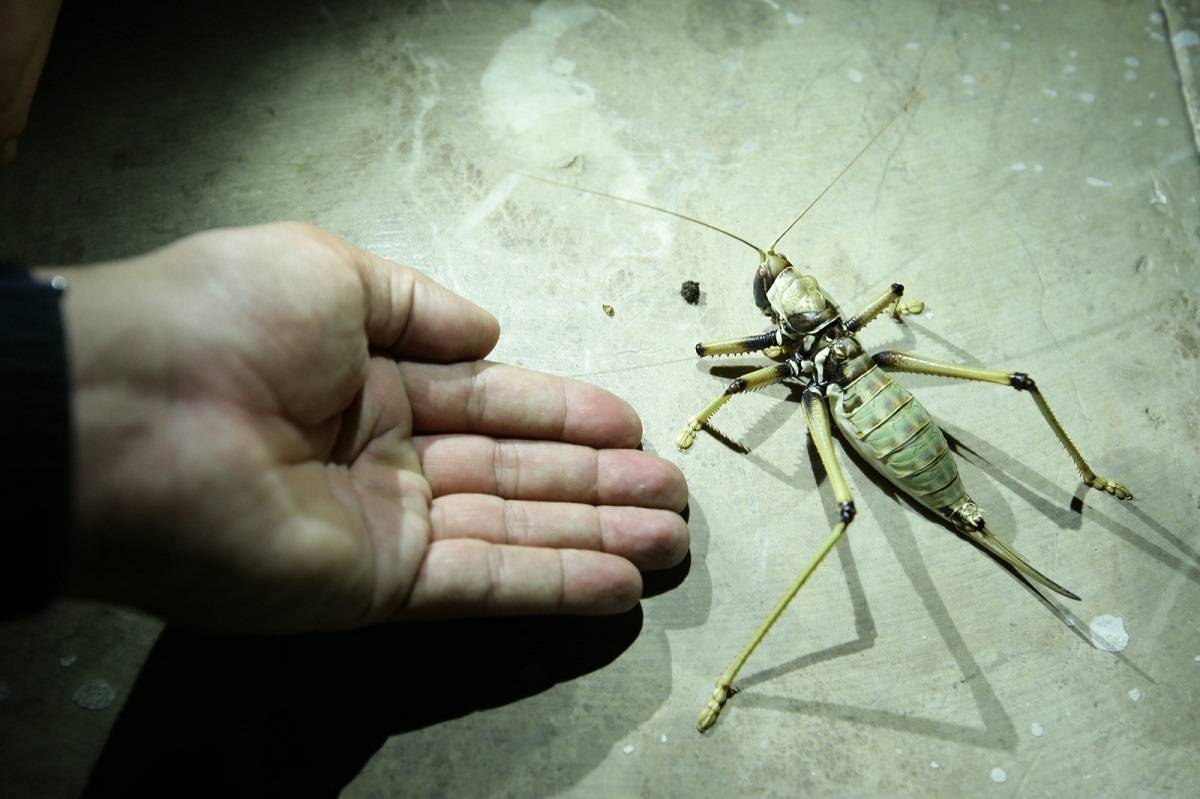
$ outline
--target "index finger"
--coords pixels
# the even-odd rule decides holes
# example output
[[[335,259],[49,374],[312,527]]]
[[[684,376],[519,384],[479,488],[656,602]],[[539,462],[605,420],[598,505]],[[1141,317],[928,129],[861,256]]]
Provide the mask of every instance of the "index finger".
[[[451,291],[424,274],[348,244],[352,249],[353,261],[364,289],[366,331],[370,345],[395,357],[444,362],[479,359],[487,355],[495,345],[499,335],[499,324],[491,314],[476,304]]]
[[[638,415],[628,403],[602,388],[568,378],[486,361],[445,365],[405,362],[399,366],[412,409],[414,434],[469,433],[496,437],[559,441],[593,447],[633,448],[641,442],[642,428]]]

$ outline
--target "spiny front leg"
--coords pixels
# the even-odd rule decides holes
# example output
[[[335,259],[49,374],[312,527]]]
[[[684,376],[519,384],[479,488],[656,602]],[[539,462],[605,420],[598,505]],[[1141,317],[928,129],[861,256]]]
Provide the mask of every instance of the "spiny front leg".
[[[733,681],[751,655],[812,574],[841,538],[856,514],[853,499],[833,446],[829,414],[820,388],[811,385],[804,393],[803,406],[810,433],[832,487],[839,510],[839,519],[808,565],[800,572],[778,603],[734,660],[717,681],[712,697],[702,712],[697,723],[698,732],[703,733],[713,726],[730,695]]]
[[[734,380],[728,385],[724,392],[707,405],[701,412],[689,419],[685,428],[677,437],[677,446],[681,449],[687,449],[693,444],[696,434],[708,421],[732,396],[747,391],[752,391],[780,381],[788,377],[796,376],[798,372],[792,360],[777,365],[761,368]]]
[[[980,368],[951,363],[897,351],[885,351],[873,355],[874,362],[886,370],[942,376],[1005,385],[1030,393],[1044,419],[1075,464],[1085,484],[1124,500],[1132,499],[1133,495],[1121,483],[1104,478],[1096,474],[1082,456],[1067,434],[1030,376],[1024,373]]]
[[[919,314],[925,309],[922,301],[903,301],[902,296],[905,288],[900,284],[894,283],[886,290],[882,292],[864,308],[856,314],[845,321],[845,327],[851,333],[856,333],[884,312],[895,319],[904,314]]]
[[[784,346],[785,340],[781,331],[777,329],[759,334],[707,341],[698,343],[695,348],[698,357],[754,353],[770,348]]]

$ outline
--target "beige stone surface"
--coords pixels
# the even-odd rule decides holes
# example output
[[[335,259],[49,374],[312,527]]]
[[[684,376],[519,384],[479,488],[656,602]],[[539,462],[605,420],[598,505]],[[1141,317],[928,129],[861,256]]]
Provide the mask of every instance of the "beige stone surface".
[[[455,623],[286,640],[201,638],[120,610],[67,602],[0,632],[0,796],[79,796],[98,761],[93,787],[215,794],[223,782],[253,793],[377,796],[1193,796],[1200,769],[1200,541],[1197,536],[1200,168],[1158,3],[700,2],[389,3],[359,2],[68,6],[17,164],[0,175],[0,252],[38,263],[81,263],[134,254],[206,228],[288,218],[307,220],[429,274],[496,313],[504,328],[496,359],[592,381],[625,396],[644,417],[646,448],[678,463],[690,480],[693,553],[683,582],[622,619]],[[673,446],[681,425],[756,357],[697,361],[696,341],[762,331],[749,286],[756,259],[743,245],[681,220],[515,176],[523,171],[688,213],[767,246],[828,183],[965,33],[968,41],[932,85],[779,245],[849,309],[899,281],[927,312],[903,326],[881,319],[863,334],[864,344],[1031,373],[1094,468],[1135,492],[1132,504],[1087,491],[1027,397],[999,387],[905,378],[957,443],[966,484],[1000,536],[1084,600],[1045,600],[844,457],[859,513],[851,531],[751,660],[719,725],[702,738],[693,726],[715,680],[833,522],[832,495],[810,449],[796,391],[780,385],[732,402],[686,454]],[[1091,645],[1088,625],[1103,614],[1121,618],[1129,645],[1116,654]],[[118,693],[110,708],[87,711],[70,698],[87,679],[105,679]],[[701,283],[699,306],[679,298],[683,279]]]

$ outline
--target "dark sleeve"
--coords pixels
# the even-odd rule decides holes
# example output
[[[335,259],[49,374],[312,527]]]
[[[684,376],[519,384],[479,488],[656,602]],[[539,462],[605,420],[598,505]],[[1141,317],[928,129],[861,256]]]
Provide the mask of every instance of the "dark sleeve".
[[[31,613],[50,603],[58,590],[72,517],[72,434],[66,348],[59,302],[63,287],[35,280],[27,269],[16,264],[0,263],[0,500],[0,619]]]

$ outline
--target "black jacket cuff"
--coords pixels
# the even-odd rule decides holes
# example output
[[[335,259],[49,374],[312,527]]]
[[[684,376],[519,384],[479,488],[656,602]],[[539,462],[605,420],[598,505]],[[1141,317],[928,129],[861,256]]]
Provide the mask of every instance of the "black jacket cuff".
[[[65,283],[60,279],[47,283],[36,280],[26,268],[17,264],[0,263],[0,496],[0,619],[36,612],[51,601],[57,593],[65,563],[66,545],[72,521],[72,434],[68,365],[60,302]]]

